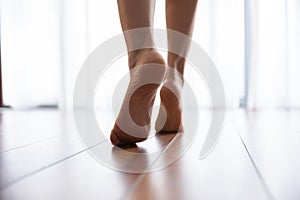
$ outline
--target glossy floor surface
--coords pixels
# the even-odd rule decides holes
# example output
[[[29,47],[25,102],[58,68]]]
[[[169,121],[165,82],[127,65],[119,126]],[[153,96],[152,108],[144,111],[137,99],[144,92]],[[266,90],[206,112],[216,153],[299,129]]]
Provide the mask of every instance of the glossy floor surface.
[[[71,114],[49,109],[21,111],[5,110],[0,111],[1,137],[1,200],[71,199],[75,200],[80,199],[153,199],[157,200],[174,199],[182,200],[189,199],[250,199],[300,199],[300,111],[270,110],[255,112],[247,112],[243,110],[231,110],[226,112],[226,118],[221,138],[209,156],[202,160],[198,158],[210,122],[211,112],[206,110],[200,111],[198,129],[194,132],[189,129],[190,119],[184,115],[185,133],[152,135],[150,139],[134,147],[123,149],[113,147],[108,140],[95,141],[95,145],[87,146],[82,144],[75,127],[73,118]],[[98,152],[104,152],[104,147],[107,160],[101,163],[93,153]],[[111,119],[107,117],[107,122],[103,124],[105,130],[109,130],[114,123]],[[118,169],[139,172],[144,168],[149,173],[131,173],[119,171]],[[98,116],[105,116],[105,113],[98,112]],[[195,133],[195,138],[190,136]]]

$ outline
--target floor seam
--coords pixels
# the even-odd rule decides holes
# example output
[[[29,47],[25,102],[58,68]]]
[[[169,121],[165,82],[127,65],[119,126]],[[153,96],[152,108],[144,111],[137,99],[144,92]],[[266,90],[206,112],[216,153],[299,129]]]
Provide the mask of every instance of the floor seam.
[[[63,158],[63,159],[58,160],[40,168],[34,171],[24,175],[16,179],[1,187],[0,190],[6,189],[7,188],[17,183],[18,182],[30,177],[31,176],[45,170],[50,168],[61,163],[82,153],[85,152],[90,149],[105,142],[107,140],[103,140],[103,141],[97,143],[87,148],[83,149],[80,151]]]
[[[153,172],[145,172],[147,173],[142,173],[134,182],[130,188],[126,191],[126,194],[122,195],[120,198],[120,200],[123,199],[121,200],[127,199],[129,198],[128,194],[132,194],[132,193],[137,186],[141,181],[147,174],[151,173]],[[175,141],[179,134],[177,134],[170,142],[165,148],[157,157],[148,167],[147,169],[151,169],[151,168],[156,162],[167,150],[170,145]],[[160,170],[162,170],[161,168]]]
[[[235,129],[239,137],[250,160],[250,161],[253,166],[256,173],[258,177],[261,182],[262,185],[270,200],[275,200],[275,198],[267,184],[263,177],[263,176],[260,171],[256,163],[255,162],[253,157],[252,157],[250,152],[247,146],[246,145],[245,141],[243,139],[239,130],[234,126]]]
[[[45,142],[59,137],[62,136],[60,137],[65,137],[67,135],[71,135],[71,133],[68,133],[64,135],[60,134],[55,135],[48,137],[38,140],[25,144],[21,145],[11,148],[9,148],[0,152],[2,154],[12,151],[25,147],[33,145],[44,142],[45,140]]]

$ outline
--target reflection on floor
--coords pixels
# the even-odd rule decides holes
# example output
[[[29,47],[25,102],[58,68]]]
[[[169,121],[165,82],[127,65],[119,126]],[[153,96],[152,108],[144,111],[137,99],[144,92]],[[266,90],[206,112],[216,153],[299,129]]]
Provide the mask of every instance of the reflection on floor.
[[[184,118],[185,133],[152,135],[146,142],[124,149],[113,147],[107,140],[95,141],[95,145],[87,146],[83,145],[77,133],[73,118],[70,114],[55,110],[45,109],[41,110],[20,111],[4,110],[0,111],[1,136],[1,200],[66,199],[159,199],[268,199],[300,199],[300,161],[299,157],[300,149],[300,111],[295,110],[291,111],[275,110],[252,112],[241,110],[227,111],[222,136],[218,143],[210,155],[203,160],[199,160],[199,153],[209,126],[211,114],[208,110],[200,111],[198,129],[193,132],[189,129],[191,119]],[[112,119],[99,112],[99,123],[106,136],[113,123]],[[100,121],[105,118],[107,122]]]

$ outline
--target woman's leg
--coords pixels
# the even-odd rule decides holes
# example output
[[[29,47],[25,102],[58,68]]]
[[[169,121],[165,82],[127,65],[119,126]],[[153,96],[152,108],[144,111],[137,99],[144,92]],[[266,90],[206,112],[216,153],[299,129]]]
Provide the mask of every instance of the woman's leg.
[[[167,88],[163,86],[160,92],[161,102],[161,107],[156,124],[156,130],[159,132],[175,132],[182,131],[181,120],[181,100],[176,97],[180,97],[183,84],[183,79],[182,79],[184,72],[185,58],[168,51],[168,66],[173,69],[175,73],[172,71],[167,72],[167,75],[164,81],[164,85],[172,88],[172,91]],[[197,0],[166,0],[166,16],[167,28],[172,30],[177,31],[191,37],[193,32],[194,21],[197,3]],[[187,53],[190,43],[189,41],[179,41],[173,38],[172,33],[168,33],[168,45],[170,50],[172,46],[181,47],[183,54]],[[165,122],[163,125],[163,121],[164,116],[162,107],[163,105],[166,112],[167,117]],[[174,91],[176,94],[175,96]]]
[[[130,73],[130,82],[127,91],[123,100],[123,104],[111,133],[110,140],[115,145],[128,145],[143,141],[147,138],[150,130],[151,111],[157,90],[165,75],[165,64],[163,59],[159,53],[152,47],[153,43],[151,29],[144,30],[140,33],[136,34],[136,32],[128,31],[133,29],[147,27],[152,27],[155,2],[155,0],[118,0],[118,3],[120,19],[128,51],[128,57]],[[140,87],[136,86],[146,79],[155,81],[155,83],[147,84]],[[148,48],[139,49],[132,51],[132,48],[141,47],[145,44]],[[132,126],[131,120],[140,127]],[[156,66],[160,66],[159,70]]]

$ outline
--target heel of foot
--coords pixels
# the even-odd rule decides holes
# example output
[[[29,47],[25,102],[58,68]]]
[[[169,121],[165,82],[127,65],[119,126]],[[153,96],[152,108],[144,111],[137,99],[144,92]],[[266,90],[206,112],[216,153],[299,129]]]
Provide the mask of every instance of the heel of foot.
[[[147,139],[150,130],[147,125],[151,123],[150,122],[149,114],[153,105],[157,89],[162,82],[165,76],[166,69],[164,60],[162,56],[154,49],[145,49],[145,51],[141,51],[140,55],[136,55],[129,61],[135,63],[130,68],[130,74],[131,78],[126,95],[129,95],[124,97],[124,101],[129,103],[129,108],[124,108],[124,110],[129,109],[130,116],[135,123],[140,125],[141,127],[145,127],[145,129],[139,130],[135,130],[135,127],[132,127],[128,130],[124,131],[119,128],[117,124],[120,124],[118,120],[122,120],[123,124],[127,124],[129,115],[125,112],[122,112],[122,107],[116,122],[116,123],[111,132],[110,139],[112,144],[120,146],[121,145],[129,145],[141,142]],[[126,102],[124,105],[127,106]]]
[[[181,132],[183,131],[181,115],[181,89],[176,84],[172,84],[172,82],[168,82],[168,85],[163,84],[165,85],[161,88],[160,94],[161,100],[161,106],[165,109],[161,109],[161,110],[165,110],[166,120],[163,126],[161,124],[163,123],[159,120],[164,118],[159,115],[163,115],[163,113],[159,113],[156,124],[156,131],[159,133],[174,133]]]
[[[110,136],[110,140],[113,145],[120,146],[135,146],[137,142],[138,143],[141,142],[147,139],[147,137],[142,137],[140,138],[132,136],[128,134],[123,131],[116,125],[115,125],[111,132]]]

